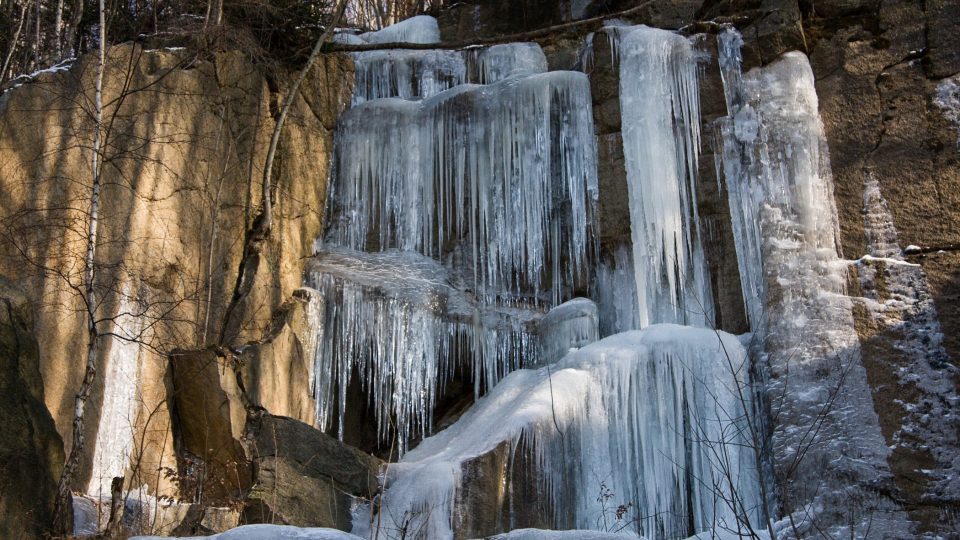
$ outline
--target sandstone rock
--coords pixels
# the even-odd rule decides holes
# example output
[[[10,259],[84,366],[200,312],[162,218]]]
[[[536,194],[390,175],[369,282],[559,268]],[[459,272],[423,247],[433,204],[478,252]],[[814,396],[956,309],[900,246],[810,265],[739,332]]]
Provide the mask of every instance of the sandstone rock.
[[[354,497],[372,498],[378,489],[378,476],[381,465],[379,460],[346,445],[312,427],[293,419],[264,414],[251,417],[247,429],[245,443],[255,470],[256,480],[246,502],[243,519],[251,523],[277,523],[296,526],[331,527],[347,530],[351,527],[351,505]]]
[[[206,61],[190,58],[185,51],[147,51],[135,44],[112,46],[108,60],[105,91],[106,113],[112,123],[102,197],[98,289],[102,301],[101,318],[114,318],[123,294],[134,298],[151,323],[144,334],[138,378],[141,382],[136,422],[129,485],[148,484],[159,493],[176,495],[176,488],[154,471],[176,465],[167,399],[166,353],[176,348],[192,349],[215,345],[236,346],[261,339],[270,331],[276,310],[302,283],[302,260],[320,231],[325,204],[328,158],[337,114],[350,102],[353,63],[344,55],[326,55],[314,66],[288,119],[278,154],[273,233],[254,257],[244,258],[245,235],[260,204],[260,169],[273,124],[270,106],[289,79],[281,73],[273,86],[241,52],[223,52]],[[0,219],[5,240],[0,248],[0,273],[23,285],[38,310],[36,327],[46,403],[68,445],[74,395],[79,387],[83,366],[74,353],[86,347],[80,298],[71,287],[80,277],[73,269],[82,267],[84,209],[88,201],[90,118],[79,105],[92,99],[93,56],[78,59],[69,69],[44,74],[0,95]],[[88,408],[87,441],[95,441],[104,386],[99,376]],[[89,444],[75,489],[85,490],[94,448]],[[107,368],[111,340],[105,337],[100,365]],[[122,95],[125,80],[133,90]]]
[[[4,440],[0,448],[0,537],[24,539],[44,537],[50,528],[58,481],[64,459],[63,445],[44,403],[43,386],[39,370],[39,349],[34,333],[33,313],[25,294],[12,286],[7,280],[0,278],[0,427]]]

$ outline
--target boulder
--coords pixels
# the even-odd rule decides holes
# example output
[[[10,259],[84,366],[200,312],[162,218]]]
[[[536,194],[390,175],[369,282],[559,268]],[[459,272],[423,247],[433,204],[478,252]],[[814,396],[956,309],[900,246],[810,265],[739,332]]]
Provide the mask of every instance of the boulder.
[[[45,537],[51,524],[58,482],[64,461],[63,444],[44,402],[44,391],[39,369],[39,349],[34,333],[33,313],[24,293],[13,288],[7,280],[0,278],[0,427],[4,441],[0,448],[0,537],[26,539]]]
[[[306,527],[332,527],[344,530],[351,529],[351,508],[354,497],[371,499],[378,490],[378,477],[382,461],[346,445],[310,426],[294,419],[261,413],[250,417],[245,442],[255,473],[255,483],[247,498],[243,518],[247,523],[274,523]]]

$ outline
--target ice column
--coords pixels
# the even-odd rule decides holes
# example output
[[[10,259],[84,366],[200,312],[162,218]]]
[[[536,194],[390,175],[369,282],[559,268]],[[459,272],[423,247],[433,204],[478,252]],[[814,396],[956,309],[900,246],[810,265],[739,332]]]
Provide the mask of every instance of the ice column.
[[[109,345],[103,377],[104,381],[103,400],[100,413],[100,421],[94,444],[94,453],[90,479],[86,490],[89,495],[109,499],[111,492],[111,482],[114,477],[125,476],[134,443],[134,431],[138,406],[139,373],[141,362],[142,348],[138,340],[142,338],[143,316],[136,300],[128,294],[126,286],[119,295],[119,304],[113,330],[115,336],[102,340]]]
[[[684,37],[670,32],[641,26],[619,33],[620,95],[622,114],[622,131],[629,195],[634,262],[640,326],[665,322],[705,326],[713,322],[713,302],[702,249],[696,198],[696,183],[700,140],[697,54],[691,42]]]
[[[743,76],[740,71],[740,36],[731,30],[719,35],[721,69],[730,116],[720,122],[723,141],[722,165],[727,184],[742,284],[748,316],[755,330],[763,319],[765,241],[782,253],[791,252],[808,254],[822,270],[820,283],[827,292],[843,293],[845,280],[843,266],[838,264],[837,216],[825,139],[817,108],[817,98],[808,61],[802,53],[788,53],[766,70],[754,70]]]
[[[864,368],[850,300],[845,294],[848,263],[839,257],[837,216],[825,136],[820,122],[813,74],[805,54],[792,52],[763,68],[740,74],[740,37],[730,28],[719,35],[720,62],[729,116],[719,122],[723,149],[720,158],[728,192],[746,306],[762,368],[771,375],[765,389],[777,421],[772,430],[772,458],[778,479],[790,485],[790,499],[781,501],[784,510],[807,528],[811,520],[831,535],[860,536],[871,530],[882,530],[891,537],[909,536],[906,514],[882,493],[891,483],[887,457],[890,451],[880,430]]]

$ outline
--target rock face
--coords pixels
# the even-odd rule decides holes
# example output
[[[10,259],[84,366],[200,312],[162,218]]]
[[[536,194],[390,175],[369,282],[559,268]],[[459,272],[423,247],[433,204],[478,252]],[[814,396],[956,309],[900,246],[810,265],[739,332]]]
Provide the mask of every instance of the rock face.
[[[84,474],[73,488],[85,492],[93,473],[101,413],[115,383],[108,375],[130,361],[139,399],[126,406],[129,462],[121,466],[130,486],[148,485],[152,493],[178,496],[203,492],[194,515],[210,504],[245,500],[244,519],[344,526],[346,493],[369,496],[375,461],[333,443],[299,422],[313,423],[311,341],[305,328],[309,293],[296,292],[303,282],[303,262],[320,232],[326,198],[327,169],[337,118],[349,103],[354,72],[348,57],[323,55],[298,96],[281,142],[274,192],[276,221],[269,240],[247,237],[262,198],[258,182],[274,115],[287,78],[268,80],[239,53],[222,53],[203,61],[175,51],[146,51],[136,44],[112,47],[105,90],[111,129],[108,135],[99,256],[102,332],[126,333],[133,345],[106,337],[88,420]],[[954,534],[958,495],[925,471],[946,469],[957,438],[944,421],[960,382],[953,364],[960,356],[960,100],[959,7],[949,0],[733,0],[675,0],[650,3],[630,17],[631,22],[710,33],[721,22],[734,23],[745,37],[745,68],[769,64],[785,51],[804,50],[813,66],[832,165],[844,258],[854,260],[870,254],[919,265],[867,260],[854,265],[850,288],[868,381],[891,457],[895,491],[884,495],[907,510],[919,533]],[[17,444],[3,447],[0,468],[0,537],[18,533],[39,534],[51,507],[52,490],[69,436],[73,400],[84,368],[75,353],[85,346],[80,300],[71,287],[79,283],[88,196],[93,60],[86,57],[65,69],[43,73],[0,96],[0,274],[27,292],[19,293],[0,281],[0,424]],[[705,142],[700,164],[699,209],[711,237],[706,245],[721,328],[735,333],[746,330],[724,189],[717,185],[709,145],[711,120],[726,113],[718,72],[711,66],[703,75],[701,99]],[[591,79],[600,163],[602,255],[609,257],[630,238],[619,108],[619,82],[609,41],[594,35]],[[445,37],[459,40],[518,32],[642,5],[639,0],[473,0],[457,3],[440,17]],[[467,530],[489,533],[520,525],[539,526],[536,508],[524,523],[503,523],[503,506],[537,499],[534,494],[500,494],[503,477],[523,474],[523,465],[510,464],[508,449],[499,449],[468,467],[477,487],[462,494],[459,506],[481,510],[459,516]],[[871,237],[877,224],[865,218],[865,190],[873,184],[885,202],[898,248],[914,245],[921,249],[881,253]],[[551,68],[572,68],[589,27],[544,39]],[[313,463],[311,445],[351,462],[352,477],[328,463]],[[902,377],[922,372],[939,381],[931,387]],[[129,328],[124,313],[137,313],[145,323]],[[274,432],[293,438],[280,446],[271,441]],[[715,57],[712,35],[702,47]]]
[[[0,426],[5,441],[0,446],[0,536],[7,538],[41,538],[49,531],[56,494],[57,483],[64,459],[63,445],[44,403],[43,385],[40,377],[38,345],[35,336],[32,310],[25,295],[0,277]]]
[[[309,392],[313,367],[312,334],[307,332],[309,303],[307,291],[297,291],[294,299],[279,308],[269,333],[263,340],[248,344],[238,353],[222,348],[172,353],[170,365],[171,394],[178,441],[177,453],[182,463],[179,469],[185,471],[199,467],[203,469],[184,476],[180,483],[180,497],[210,504],[236,502],[242,498],[253,482],[253,472],[243,443],[247,428],[248,414],[254,410],[267,410],[313,425],[315,404]]]
[[[270,332],[277,310],[302,283],[301,261],[320,232],[325,201],[328,157],[337,116],[350,100],[353,62],[341,55],[322,56],[304,84],[286,124],[275,167],[274,224],[270,239],[256,241],[245,236],[260,205],[260,176],[278,98],[287,79],[282,74],[270,82],[240,53],[221,53],[206,61],[190,57],[183,51],[147,51],[138,45],[119,45],[110,49],[104,99],[110,130],[106,135],[97,282],[101,333],[122,334],[133,342],[102,337],[100,371],[88,411],[86,456],[75,490],[97,489],[88,480],[91,475],[122,475],[125,464],[99,465],[97,433],[103,443],[123,439],[126,445],[107,454],[129,456],[128,486],[148,485],[159,493],[175,495],[175,487],[154,471],[176,466],[167,383],[167,353],[177,348],[231,347],[262,339]],[[83,57],[68,68],[46,72],[0,95],[0,219],[4,241],[0,250],[0,274],[24,285],[30,303],[38,307],[35,327],[46,403],[68,447],[73,398],[79,386],[84,362],[73,353],[86,347],[79,298],[72,288],[80,282],[90,182],[88,149],[93,130],[85,103],[92,103],[93,57]],[[117,380],[137,386],[136,398],[108,416],[125,420],[100,430],[99,413],[115,392],[111,372],[125,375]]]

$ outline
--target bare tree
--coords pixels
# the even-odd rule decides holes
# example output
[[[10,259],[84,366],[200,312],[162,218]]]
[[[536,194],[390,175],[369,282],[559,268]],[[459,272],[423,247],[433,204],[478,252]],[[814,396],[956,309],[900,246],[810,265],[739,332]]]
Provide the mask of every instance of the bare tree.
[[[264,235],[268,234],[272,226],[272,211],[271,190],[274,160],[285,121],[296,98],[300,87],[307,76],[325,44],[331,39],[334,29],[342,17],[349,0],[339,0],[331,20],[316,42],[306,63],[289,89],[285,98],[283,104],[276,117],[276,122],[268,149],[262,180],[262,212],[260,224],[260,229]]]
[[[85,374],[75,401],[72,432],[73,436],[72,446],[59,481],[54,516],[54,531],[61,534],[71,534],[73,527],[71,488],[74,477],[79,467],[85,442],[84,437],[84,422],[87,404],[97,372],[97,362],[99,331],[97,327],[96,304],[96,253],[102,173],[101,155],[103,128],[103,81],[107,48],[105,0],[99,0],[99,47],[96,67],[95,84],[94,127],[93,146],[91,150],[91,170],[92,184],[89,211],[86,253],[85,262],[83,303],[86,307],[87,345]]]

